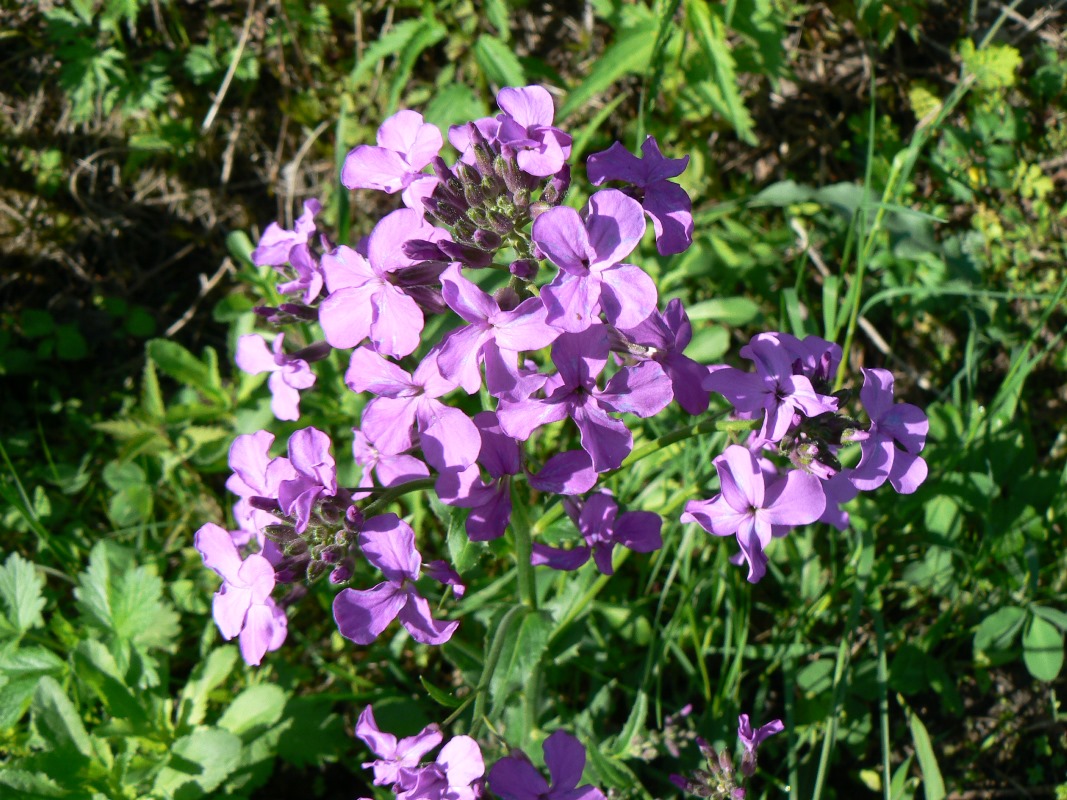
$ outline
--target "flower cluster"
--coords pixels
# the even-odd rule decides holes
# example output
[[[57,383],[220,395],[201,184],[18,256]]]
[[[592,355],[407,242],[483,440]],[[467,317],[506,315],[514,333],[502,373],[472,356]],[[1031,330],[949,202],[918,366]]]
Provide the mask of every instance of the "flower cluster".
[[[738,719],[738,737],[743,747],[739,776],[735,770],[727,750],[717,751],[706,741],[698,737],[697,741],[706,763],[706,769],[697,770],[689,776],[671,775],[672,782],[684,791],[699,797],[714,800],[742,800],[747,795],[743,782],[754,775],[757,767],[757,750],[761,743],[771,736],[785,730],[781,720],[774,720],[754,730],[747,714],[741,714]]]
[[[768,544],[794,527],[822,521],[843,529],[849,522],[841,504],[888,481],[898,492],[913,492],[925,477],[926,418],[916,406],[894,403],[892,375],[882,369],[865,369],[859,397],[869,423],[845,415],[850,393],[833,389],[843,356],[838,346],[819,338],[762,332],[740,351],[755,370],[701,364],[684,354],[694,334],[681,299],[661,303],[653,277],[631,261],[652,222],[655,246],[663,256],[685,251],[694,239],[690,198],[676,181],[689,158],[667,159],[651,136],[634,156],[619,143],[588,158],[585,170],[594,187],[612,181],[622,186],[593,191],[580,210],[562,204],[571,186],[571,137],[555,125],[552,97],[540,86],[501,89],[498,114],[450,128],[447,140],[460,155],[450,166],[441,154],[446,137],[416,112],[404,109],[383,122],[374,145],[359,145],[346,157],[341,178],[346,188],[400,194],[403,207],[386,214],[358,244],[334,243],[316,227],[320,203],[308,200],[292,231],[272,222],[252,254],[253,263],[277,269],[286,303],[256,310],[276,331],[270,347],[259,333],[238,340],[237,365],[251,374],[268,373],[274,416],[298,421],[301,392],[317,386],[314,364],[326,358],[345,363],[344,385],[358,397],[351,455],[361,471],[357,487],[340,486],[331,437],[313,426],[294,431],[284,456],[270,456],[275,437],[265,430],[237,437],[229,451],[236,531],[207,522],[196,534],[196,548],[224,581],[215,599],[215,618],[224,637],[239,637],[246,662],[256,664],[286,638],[286,612],[270,596],[278,584],[310,583],[327,574],[337,593],[331,606],[340,634],[360,646],[372,643],[396,620],[419,644],[440,645],[460,626],[446,605],[431,613],[443,585],[462,597],[464,579],[443,559],[424,563],[423,553],[439,550],[388,506],[403,495],[421,490],[465,512],[466,532],[472,541],[496,540],[512,530],[520,574],[541,566],[573,571],[591,560],[603,575],[612,575],[615,546],[646,554],[663,547],[662,517],[651,511],[630,509],[605,483],[633,460],[635,420],[655,417],[673,403],[692,416],[705,416],[716,393],[732,405],[733,429],[752,431],[745,441],[728,445],[714,459],[720,490],[708,499],[689,501],[681,518],[717,536],[735,536],[752,582],[766,574]],[[367,707],[355,731],[374,753],[375,785],[389,785],[401,800],[473,800],[488,789],[506,800],[603,800],[599,789],[579,785],[586,752],[573,736],[558,730],[543,743],[551,784],[519,752],[498,760],[487,776],[478,742],[464,735],[450,740],[431,764],[420,760],[443,740],[436,725],[406,740],[381,732]],[[517,507],[536,497],[561,504],[578,534],[570,548],[535,540],[513,518]],[[776,722],[753,732],[742,715],[743,774],[751,775],[759,742],[782,727]],[[684,785],[702,796],[718,796],[734,775],[716,756],[707,781]],[[851,442],[860,445],[858,464],[844,468],[839,457]],[[292,347],[316,323],[323,339]],[[537,443],[550,437],[554,453],[541,463]]]

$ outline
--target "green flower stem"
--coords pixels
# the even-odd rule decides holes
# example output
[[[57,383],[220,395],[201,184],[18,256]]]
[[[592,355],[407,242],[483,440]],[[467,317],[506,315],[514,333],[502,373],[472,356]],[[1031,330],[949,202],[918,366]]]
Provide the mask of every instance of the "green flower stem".
[[[381,495],[363,509],[364,516],[368,518],[372,516],[401,496],[417,491],[434,488],[435,478],[423,478],[384,490],[378,490]]]
[[[502,618],[494,634],[476,691],[476,698],[474,707],[472,725],[470,735],[475,737],[483,723],[485,712],[485,707],[493,674],[499,661],[507,635],[508,630],[515,619],[528,613],[529,609],[523,605],[514,605]]]
[[[731,420],[716,418],[711,418],[687,427],[678,429],[643,444],[633,450],[618,469],[610,471],[606,475],[612,475],[657,452],[671,445],[699,435],[715,432],[745,432],[757,429],[762,423],[760,419],[746,420]]]
[[[517,487],[513,486],[511,495],[512,507],[510,526],[514,540],[519,597],[524,606],[531,609],[537,609],[536,588],[533,565],[531,564],[532,550],[532,537],[527,506],[527,499],[522,492],[516,491]]]

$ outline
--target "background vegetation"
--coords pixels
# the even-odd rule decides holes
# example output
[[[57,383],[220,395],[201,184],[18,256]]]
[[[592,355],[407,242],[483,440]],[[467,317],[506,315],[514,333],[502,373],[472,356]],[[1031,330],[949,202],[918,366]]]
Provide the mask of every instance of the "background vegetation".
[[[251,307],[273,299],[273,276],[249,265],[248,250],[269,221],[290,222],[305,198],[320,197],[341,239],[365,234],[390,199],[339,188],[339,160],[399,107],[416,107],[440,126],[488,113],[499,86],[546,83],[580,156],[654,133],[666,154],[692,158],[682,181],[694,200],[696,246],[674,261],[641,254],[665,295],[684,298],[698,332],[693,347],[708,364],[729,358],[760,329],[822,335],[846,345],[852,366],[884,366],[897,373],[897,395],[930,413],[929,481],[909,498],[886,493],[857,501],[847,535],[814,530],[779,543],[769,577],[753,589],[726,563],[727,549],[698,531],[667,524],[664,550],[606,582],[584,572],[586,605],[553,610],[575,623],[554,640],[513,643],[570,686],[556,708],[561,721],[591,736],[590,776],[619,797],[668,795],[667,775],[697,763],[693,734],[730,744],[737,712],[783,716],[790,732],[766,744],[756,793],[827,798],[881,790],[886,797],[1067,796],[1067,737],[1061,704],[1067,607],[1067,367],[1064,251],[1067,244],[1067,54],[1060,4],[758,0],[552,3],[255,0],[245,3],[125,0],[18,3],[0,5],[0,375],[0,522],[6,561],[0,571],[0,786],[5,797],[366,796],[352,721],[371,699],[382,722],[446,717],[453,686],[476,679],[480,652],[411,653],[400,640],[357,651],[335,633],[321,592],[299,605],[287,645],[258,670],[244,668],[209,619],[215,580],[190,545],[200,523],[226,519],[226,451],[233,436],[271,424],[266,387],[231,367],[235,337],[252,329]],[[669,513],[700,492],[687,476],[707,473],[708,452],[691,446],[632,474],[629,490]],[[342,391],[307,396],[306,413],[342,442],[355,417]],[[492,697],[505,704],[532,668],[519,657]],[[449,518],[416,503],[411,510],[445,534]],[[326,362],[320,385],[340,387],[339,360]],[[666,718],[690,702],[695,713],[665,728]]]

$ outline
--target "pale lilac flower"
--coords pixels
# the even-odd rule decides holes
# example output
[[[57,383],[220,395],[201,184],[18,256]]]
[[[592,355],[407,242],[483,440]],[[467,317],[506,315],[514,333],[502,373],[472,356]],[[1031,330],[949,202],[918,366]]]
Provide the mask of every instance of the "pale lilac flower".
[[[480,787],[471,785],[484,775],[484,763],[480,748],[475,740],[468,736],[461,735],[453,738],[441,749],[434,763],[409,770],[404,782],[405,790],[397,794],[397,800],[476,800],[480,795]]]
[[[257,334],[245,334],[239,338],[235,358],[238,368],[250,374],[271,373],[268,384],[272,395],[271,409],[277,419],[293,421],[299,419],[299,390],[306,389],[314,385],[316,379],[307,362],[300,358],[285,354],[283,349],[284,333],[278,333],[272,344],[272,352],[268,350],[264,338]]]
[[[363,468],[359,486],[363,488],[373,487],[372,469],[382,487],[391,487],[429,476],[429,470],[421,460],[409,454],[383,452],[360,429],[353,429],[353,454],[355,462]]]
[[[403,782],[403,771],[418,767],[423,756],[438,745],[443,739],[439,726],[435,723],[428,726],[416,735],[398,740],[393,734],[380,731],[373,715],[372,707],[368,705],[362,712],[355,727],[355,733],[379,759],[362,763],[363,768],[374,768],[374,785],[393,785]]]
[[[473,422],[460,410],[446,405],[437,399],[455,388],[455,383],[441,377],[434,353],[428,354],[411,375],[364,346],[354,350],[345,378],[346,385],[355,392],[369,391],[379,396],[365,405],[361,427],[364,433],[382,452],[401,453],[412,447],[412,426],[419,430],[421,447],[427,461],[439,471],[470,466],[476,460],[480,444],[478,431]]]
[[[275,571],[269,560],[258,554],[252,554],[242,560],[228,532],[216,524],[206,523],[195,534],[195,546],[202,556],[205,564],[223,578],[223,584],[213,598],[213,616],[223,637],[228,640],[238,635],[242,656],[247,663],[254,666],[259,664],[266,652],[278,649],[285,640],[287,632],[287,619],[283,610],[277,606],[270,596],[275,586]]]
[[[817,521],[825,511],[826,500],[821,483],[814,475],[791,469],[784,478],[765,486],[765,476],[755,456],[746,447],[731,445],[713,461],[720,479],[721,493],[708,500],[688,501],[681,522],[695,522],[708,532],[718,536],[735,535],[749,567],[748,580],[753,583],[758,582],[765,574],[767,559],[764,551],[779,526],[788,528]]]
[[[316,229],[314,218],[322,209],[321,203],[316,199],[309,199],[303,204],[304,213],[296,220],[293,232],[284,229],[276,222],[272,222],[264,231],[257,246],[251,253],[251,261],[257,266],[281,266],[291,261],[291,252],[294,247],[302,246],[306,248],[309,239]]]
[[[234,506],[234,516],[242,530],[255,536],[260,547],[265,553],[275,545],[264,537],[263,531],[266,526],[279,523],[280,519],[272,513],[252,506],[249,499],[255,497],[277,499],[281,482],[297,477],[296,472],[287,458],[283,457],[270,458],[269,451],[275,437],[267,431],[259,431],[253,434],[243,434],[236,437],[229,450],[229,466],[234,471],[225,484],[229,491],[241,498]],[[237,545],[242,545],[249,540],[247,535],[243,541],[236,540]]]
[[[551,776],[551,786],[522,753],[501,758],[492,766],[488,777],[490,790],[504,800],[605,800],[603,793],[597,788],[591,785],[578,786],[585,764],[585,749],[575,737],[559,729],[543,741],[544,760]]]
[[[565,510],[584,538],[586,546],[565,550],[535,543],[531,563],[566,570],[574,569],[587,561],[591,553],[599,571],[606,575],[613,575],[612,555],[615,545],[621,545],[639,553],[653,552],[662,546],[661,530],[662,520],[658,514],[645,511],[631,511],[618,514],[618,506],[610,492],[603,490],[592,495],[583,502],[568,498],[563,501]]]
[[[894,403],[894,377],[889,371],[881,369],[863,369],[864,383],[860,393],[862,403],[871,421],[870,428],[861,443],[861,461],[849,476],[853,484],[862,491],[869,491],[878,487],[888,479],[895,490],[902,494],[912,494],[928,475],[927,462],[917,454],[923,449],[929,428],[929,422],[924,412],[915,405],[904,403]]]
[[[572,141],[570,136],[552,125],[554,114],[554,108],[551,96],[543,87],[534,85],[520,88],[507,87],[500,90],[497,95],[498,106],[506,113],[497,116],[499,124],[495,139],[502,145],[507,145],[515,151],[518,165],[527,174],[537,177],[547,177],[560,171],[570,154]]]
[[[583,332],[561,334],[552,347],[552,359],[559,372],[555,380],[546,385],[544,400],[528,399],[516,402],[501,401],[498,412],[502,430],[513,438],[524,441],[540,426],[571,417],[579,429],[582,448],[591,456],[593,469],[599,473],[617,468],[632,449],[632,435],[623,422],[608,416],[608,412],[628,412],[643,417],[653,416],[669,404],[672,394],[669,382],[657,365],[647,363],[621,370],[612,377],[603,391],[597,386],[596,379],[606,364],[609,351],[608,336],[604,325],[596,325]]]
[[[546,309],[539,298],[529,298],[512,310],[502,311],[496,300],[463,276],[460,264],[452,264],[441,275],[443,297],[448,306],[469,324],[450,332],[442,342],[437,355],[438,365],[444,377],[458,382],[469,395],[477,392],[482,384],[478,365],[481,357],[486,360],[486,386],[491,395],[497,396],[514,390],[519,379],[517,370],[518,352],[523,351],[536,351],[551,344],[560,332],[546,323]],[[497,347],[485,347],[492,341]]]
[[[609,180],[625,181],[636,188],[626,193],[634,193],[653,222],[658,252],[663,256],[684,252],[692,243],[693,224],[691,199],[682,187],[668,179],[680,175],[688,165],[689,156],[678,159],[667,159],[662,155],[654,138],[649,135],[641,146],[643,158],[634,157],[619,141],[606,151],[590,155],[587,161],[587,171],[590,181],[597,186]]]
[[[541,297],[548,312],[546,322],[565,331],[576,333],[588,328],[602,311],[611,323],[623,329],[638,326],[657,306],[657,289],[652,279],[637,266],[621,263],[636,247],[645,231],[646,225],[640,204],[620,191],[608,189],[597,192],[588,200],[584,219],[572,208],[560,206],[544,211],[534,222],[531,235],[535,243],[560,271],[553,281],[541,290]]]
[[[732,367],[721,368],[709,373],[702,384],[704,388],[724,395],[739,412],[750,414],[765,411],[764,421],[759,436],[773,442],[781,441],[793,423],[796,414],[801,413],[808,417],[838,410],[838,398],[817,393],[808,377],[793,373],[793,358],[778,333],[762,333],[755,336],[740,352],[742,356],[755,362],[756,372],[751,374]]]
[[[447,232],[432,226],[413,210],[401,209],[390,213],[378,223],[369,238],[366,257],[343,245],[322,258],[329,295],[319,308],[319,320],[329,344],[337,348],[355,347],[369,337],[375,351],[398,358],[410,354],[418,347],[424,322],[423,313],[415,299],[396,284],[403,281],[404,271],[423,264],[403,254],[403,243],[413,239],[435,241],[448,237]]]
[[[649,352],[635,355],[647,358],[659,364],[670,379],[675,399],[684,410],[694,415],[702,414],[707,410],[709,403],[709,391],[703,387],[703,382],[708,375],[708,367],[682,354],[692,339],[692,327],[680,299],[672,299],[662,314],[656,309],[635,328],[620,330],[630,341],[648,348]]]
[[[421,199],[430,195],[437,182],[433,176],[422,174],[423,170],[440,151],[443,141],[440,131],[436,126],[424,122],[422,115],[411,110],[402,110],[385,120],[376,133],[378,146],[361,145],[349,152],[343,165],[341,179],[343,184],[350,189],[370,188],[392,194],[403,189],[403,201],[408,208],[421,212],[422,208]]]
[[[328,434],[311,427],[293,432],[288,443],[289,461],[296,474],[291,478],[280,482],[278,489],[278,499],[282,511],[295,519],[297,532],[302,533],[308,526],[315,503],[322,497],[332,497],[338,493],[335,463],[329,451],[331,444]]]
[[[342,635],[358,644],[367,645],[374,641],[394,619],[398,618],[414,639],[421,643],[439,645],[449,640],[458,626],[458,622],[440,622],[432,618],[429,604],[412,585],[420,576],[422,559],[415,547],[414,533],[409,525],[391,513],[373,517],[365,521],[359,536],[359,543],[368,561],[385,575],[387,580],[368,590],[343,589],[335,598],[333,605],[334,618]]]

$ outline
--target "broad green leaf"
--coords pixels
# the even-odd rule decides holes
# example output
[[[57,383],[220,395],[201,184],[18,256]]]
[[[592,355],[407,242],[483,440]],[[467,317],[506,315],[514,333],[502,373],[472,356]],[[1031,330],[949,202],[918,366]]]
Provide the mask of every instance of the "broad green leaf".
[[[451,510],[447,535],[447,544],[449,552],[449,559],[454,568],[461,576],[467,573],[477,562],[485,546],[471,541],[465,530],[465,522],[468,510],[456,508]]]
[[[37,800],[37,798],[60,798],[65,797],[71,793],[52,778],[39,772],[21,769],[11,766],[6,766],[0,772],[0,787],[6,787],[6,791],[0,792],[6,800]]]
[[[534,668],[539,662],[547,646],[552,628],[552,620],[546,612],[530,611],[517,626],[514,622],[509,628],[503,646],[499,662],[490,682],[490,694],[493,704],[493,714],[497,713],[515,690],[522,690],[528,682]]]
[[[39,674],[26,677],[14,678],[5,682],[0,681],[0,730],[5,730],[17,724],[29,708],[40,679]]]
[[[242,230],[236,230],[228,234],[225,241],[227,249],[232,257],[245,266],[252,266],[251,253],[255,248],[247,233]]]
[[[686,312],[691,322],[715,321],[733,327],[743,326],[759,317],[760,311],[758,304],[749,298],[738,296],[736,297],[711,299],[694,304],[686,308]]]
[[[48,675],[39,680],[32,704],[32,711],[35,723],[49,742],[58,750],[75,751],[89,759],[93,756],[92,744],[79,714],[57,681]]]
[[[241,740],[231,732],[215,728],[201,727],[175,741],[171,749],[170,758],[156,777],[154,790],[168,796],[179,796],[183,798],[199,797],[213,792],[237,766],[242,747]]]
[[[602,752],[600,747],[593,745],[586,748],[587,760],[586,770],[592,783],[603,789],[612,788],[622,791],[629,790],[641,785],[640,781],[625,763]]]
[[[1040,617],[1031,618],[1030,624],[1023,636],[1023,660],[1032,676],[1042,681],[1051,682],[1057,678],[1063,666],[1064,660],[1064,634],[1055,625]]]
[[[975,633],[974,642],[974,651],[1002,650],[1009,647],[1022,627],[1027,613],[1019,607],[1008,606],[998,610],[984,619],[979,625]]]
[[[923,787],[926,800],[942,800],[946,795],[945,785],[940,771],[933,746],[926,728],[918,716],[908,708],[908,720],[923,781]]]
[[[58,678],[64,674],[67,668],[67,663],[50,650],[37,646],[28,647],[23,646],[7,649],[0,653],[0,675],[12,679],[27,677],[39,678],[44,675],[51,675]]]
[[[0,569],[0,601],[3,605],[5,619],[0,620],[0,636],[9,630],[18,636],[33,628],[39,627],[44,624],[41,613],[46,602],[41,593],[45,583],[44,577],[38,573],[33,563],[22,558],[18,553],[12,552]]]
[[[238,651],[234,645],[225,645],[211,651],[207,658],[199,662],[182,691],[178,713],[179,726],[198,726],[204,719],[209,693],[224,682],[231,672],[237,661]]]
[[[103,629],[117,637],[145,647],[168,647],[178,632],[178,616],[163,599],[163,588],[161,579],[142,566],[123,569],[113,574],[106,543],[100,542],[91,550],[89,567],[78,576],[78,585],[74,590],[78,608],[90,624]]]
[[[246,741],[250,740],[249,732],[273,726],[281,717],[288,695],[285,691],[275,684],[259,684],[245,689],[232,701],[218,722],[218,726],[240,736]]]
[[[159,369],[175,380],[202,393],[210,399],[224,405],[228,404],[228,397],[220,390],[217,369],[212,369],[212,350],[208,348],[205,355],[208,364],[198,359],[190,352],[175,342],[163,339],[152,339],[146,345],[147,355]]]
[[[960,44],[959,53],[966,69],[975,75],[978,84],[982,89],[989,90],[1003,89],[1014,85],[1016,72],[1022,64],[1022,57],[1017,49],[1009,45],[990,44],[978,50],[970,39],[964,39]]]
[[[99,698],[112,716],[128,720],[136,726],[144,726],[148,724],[148,715],[138,698],[131,689],[127,687],[113,656],[103,644],[95,640],[87,640],[80,642],[74,653],[74,662],[78,679],[88,685]]]
[[[500,87],[510,86],[515,87],[525,86],[526,82],[525,72],[520,62],[514,54],[513,49],[498,38],[487,34],[482,34],[475,43],[474,50],[475,58],[490,83]]]
[[[1051,623],[1056,626],[1062,631],[1067,632],[1067,613],[1049,607],[1037,605],[1034,605],[1029,608],[1033,614]]]

